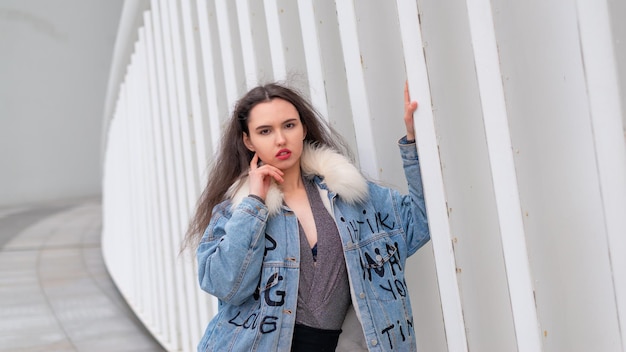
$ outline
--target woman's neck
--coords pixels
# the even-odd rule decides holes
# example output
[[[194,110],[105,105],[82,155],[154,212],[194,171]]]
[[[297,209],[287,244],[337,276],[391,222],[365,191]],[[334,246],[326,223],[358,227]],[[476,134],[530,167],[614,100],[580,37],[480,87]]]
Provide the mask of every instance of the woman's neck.
[[[295,167],[290,170],[283,170],[284,173],[283,178],[284,181],[280,183],[279,187],[283,193],[289,193],[295,190],[302,189],[304,186],[301,176],[301,171],[299,167]]]

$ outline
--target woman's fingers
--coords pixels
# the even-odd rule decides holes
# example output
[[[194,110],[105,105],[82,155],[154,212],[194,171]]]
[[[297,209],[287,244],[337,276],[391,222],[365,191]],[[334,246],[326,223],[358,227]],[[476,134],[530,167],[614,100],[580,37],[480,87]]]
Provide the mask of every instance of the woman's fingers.
[[[410,101],[410,96],[408,86],[408,80],[405,81],[404,92],[404,97],[405,105],[409,103]]]
[[[279,169],[271,165],[266,164],[259,166],[259,158],[256,152],[250,163],[249,177],[250,187],[250,193],[263,198],[264,200],[271,184],[270,180],[273,178],[276,182],[281,183],[284,181],[283,177],[284,173]]]
[[[259,161],[258,155],[259,154],[255,153],[250,163],[250,170],[254,170],[258,168],[258,159]]]
[[[279,169],[273,166],[269,165],[264,165],[258,169],[263,169],[262,172],[264,175],[273,177],[277,182],[283,182],[283,177],[281,177],[285,174]]]
[[[409,113],[413,114],[417,108],[418,104],[416,101],[412,101],[410,100],[410,96],[408,84],[408,80],[406,81],[405,82],[404,92],[405,112],[405,116]]]
[[[408,80],[405,81],[404,94],[404,101],[405,109],[404,120],[406,128],[407,134],[407,139],[411,140],[415,140],[414,126],[414,122],[413,115],[417,108],[419,104],[415,101],[411,101],[410,96],[408,84]]]

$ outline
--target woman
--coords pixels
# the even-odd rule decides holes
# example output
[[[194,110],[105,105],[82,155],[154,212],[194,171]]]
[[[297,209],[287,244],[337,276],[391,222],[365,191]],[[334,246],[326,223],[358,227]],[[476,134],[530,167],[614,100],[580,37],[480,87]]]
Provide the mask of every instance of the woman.
[[[406,259],[429,240],[429,235],[413,126],[413,115],[418,103],[410,101],[408,89],[405,85],[405,122],[407,135],[400,140],[399,146],[409,187],[408,196],[366,180],[352,163],[340,138],[316,113],[309,103],[294,91],[277,83],[253,88],[238,102],[222,140],[221,147],[187,235],[187,243],[196,243],[200,287],[219,299],[219,312],[210,322],[197,351],[332,351],[336,350],[405,351],[416,350],[412,313],[404,277]]]

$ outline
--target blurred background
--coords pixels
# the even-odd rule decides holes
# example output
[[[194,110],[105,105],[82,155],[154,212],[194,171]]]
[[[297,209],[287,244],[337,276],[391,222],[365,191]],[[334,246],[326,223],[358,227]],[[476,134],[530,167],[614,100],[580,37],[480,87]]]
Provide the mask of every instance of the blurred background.
[[[84,2],[68,0],[42,1],[33,0],[21,1],[1,0],[0,8],[0,162],[3,166],[0,175],[0,206],[12,205],[88,196],[99,196],[101,192],[102,166],[101,155],[104,105],[114,46],[123,4],[122,0]]]

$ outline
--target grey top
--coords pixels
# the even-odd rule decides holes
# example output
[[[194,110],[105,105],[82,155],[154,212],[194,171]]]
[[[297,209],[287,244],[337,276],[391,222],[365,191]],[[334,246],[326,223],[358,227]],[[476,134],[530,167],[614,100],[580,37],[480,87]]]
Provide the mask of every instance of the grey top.
[[[300,277],[298,293],[298,301],[296,313],[296,323],[320,329],[335,330],[340,330],[350,303],[350,295],[349,284],[341,240],[333,217],[329,214],[322,201],[318,190],[312,179],[303,178],[305,187],[314,218],[317,231],[317,261],[314,260],[312,249],[309,245],[303,229],[299,226],[301,264],[300,262]]]

